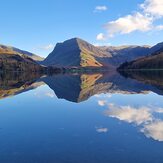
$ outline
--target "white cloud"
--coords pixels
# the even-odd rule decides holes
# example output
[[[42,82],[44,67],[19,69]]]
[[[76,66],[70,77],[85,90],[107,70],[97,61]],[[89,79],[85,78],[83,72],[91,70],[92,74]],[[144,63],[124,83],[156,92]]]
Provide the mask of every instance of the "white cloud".
[[[107,99],[112,97],[112,94],[106,93],[108,94],[103,94],[95,95],[94,97],[100,98],[104,99],[105,97]],[[105,45],[97,44],[97,46],[103,46]],[[109,42],[108,44],[104,44],[110,46]],[[95,45],[95,44],[94,43],[94,45]]]
[[[105,106],[107,102],[106,100],[99,100],[98,103],[99,106]]]
[[[99,33],[96,38],[96,40],[101,41],[107,40],[106,39],[106,38],[104,34],[103,33]]]
[[[129,123],[134,123],[138,125],[140,125],[141,124],[152,120],[152,114],[150,113],[150,109],[146,107],[135,108],[130,106],[118,106],[113,104],[109,104],[109,109],[105,111],[105,115],[110,116],[108,117],[113,117],[123,121],[125,121]]]
[[[51,98],[52,98],[56,97],[54,93],[49,92],[48,91],[45,95]]]
[[[161,17],[163,16],[163,0],[145,0],[145,2],[139,6],[141,6],[141,8],[145,11],[143,12],[152,16]]]
[[[55,47],[54,46],[53,44],[49,44],[49,45],[42,46],[41,49],[46,50],[51,50]]]
[[[163,141],[163,121],[158,121],[151,123],[144,126],[144,127],[141,131],[148,137],[150,137],[154,139],[155,140],[159,141]]]
[[[94,11],[97,12],[106,11],[108,9],[107,6],[106,6],[102,5],[104,6],[96,6]]]
[[[163,141],[163,121],[154,116],[154,113],[163,113],[163,108],[149,107],[142,107],[136,108],[129,106],[119,106],[112,103],[110,105],[109,103],[109,108],[104,112],[106,116],[107,116],[119,119],[119,120],[124,121],[129,123],[133,123],[137,126],[141,127],[140,130],[146,137],[151,138],[158,141]]]
[[[157,113],[163,113],[163,108],[158,108],[154,111]]]
[[[93,43],[93,45],[97,47],[100,46],[111,46],[111,43],[105,43],[100,42],[96,43]]]
[[[152,30],[163,30],[163,25],[159,25],[159,26],[154,25],[157,20],[163,18],[163,0],[145,0],[144,3],[140,4],[140,6],[139,10],[134,12],[134,14],[130,14],[119,18],[117,20],[109,21],[106,25],[105,23],[104,27],[106,30],[106,34],[101,35],[102,37],[98,40],[103,40],[102,38],[109,38],[114,36],[117,34],[129,34],[136,31],[146,32]]]
[[[160,31],[163,30],[163,25],[158,25],[157,27],[156,25],[156,30]]]
[[[107,29],[108,36],[112,36],[116,34],[128,34],[135,31],[143,31],[141,32],[149,31],[152,27],[152,18],[150,17],[145,16],[138,12],[133,15],[128,15],[124,17],[122,17],[114,21],[108,22],[105,26],[106,31]],[[107,37],[105,36],[103,35],[103,37]]]
[[[108,132],[108,128],[96,128],[96,131],[99,133],[104,133]]]
[[[106,97],[111,98],[113,96],[110,94],[106,94]]]
[[[97,94],[95,95],[94,96],[94,97],[99,98],[102,96],[98,94]]]

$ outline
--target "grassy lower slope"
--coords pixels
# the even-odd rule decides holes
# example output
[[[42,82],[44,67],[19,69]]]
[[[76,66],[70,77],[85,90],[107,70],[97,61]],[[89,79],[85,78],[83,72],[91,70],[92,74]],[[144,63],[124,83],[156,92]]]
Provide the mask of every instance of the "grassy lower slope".
[[[87,53],[88,54],[81,52],[80,55],[81,60],[80,65],[82,67],[101,67],[104,66],[100,63],[92,56]]]

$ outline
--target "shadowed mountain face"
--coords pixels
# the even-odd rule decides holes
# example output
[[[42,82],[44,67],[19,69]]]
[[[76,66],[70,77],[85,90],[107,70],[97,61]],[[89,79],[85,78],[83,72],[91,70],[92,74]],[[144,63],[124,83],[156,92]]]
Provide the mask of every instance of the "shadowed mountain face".
[[[84,101],[88,99],[92,96],[104,93],[104,94],[108,93],[112,94],[116,93],[125,94],[147,94],[150,92],[154,92],[158,94],[163,95],[163,72],[147,73],[138,73],[124,74],[120,75],[119,73],[113,71],[111,72],[100,73],[90,74],[58,74],[51,76],[46,76],[39,78],[42,75],[36,74],[1,74],[0,79],[0,95],[1,93],[0,99],[5,97],[15,95],[36,88],[41,85],[46,84],[51,88],[59,99],[65,99],[65,100],[77,103]]]

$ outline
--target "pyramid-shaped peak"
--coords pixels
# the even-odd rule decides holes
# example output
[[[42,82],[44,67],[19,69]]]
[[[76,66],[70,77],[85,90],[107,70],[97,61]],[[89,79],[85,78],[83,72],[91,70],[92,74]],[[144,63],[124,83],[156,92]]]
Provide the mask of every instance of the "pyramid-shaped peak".
[[[64,43],[72,42],[72,43],[76,42],[77,43],[86,42],[88,42],[80,38],[76,37],[73,38],[69,39],[63,42]]]

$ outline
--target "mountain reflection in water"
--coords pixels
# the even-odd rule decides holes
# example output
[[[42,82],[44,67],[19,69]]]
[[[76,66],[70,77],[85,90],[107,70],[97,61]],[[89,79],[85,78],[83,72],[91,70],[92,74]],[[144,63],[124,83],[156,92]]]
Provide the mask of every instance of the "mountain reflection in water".
[[[117,72],[111,72],[107,72],[99,73],[98,72],[91,74],[76,74],[78,73],[70,74],[57,74],[50,76],[42,76],[39,74],[9,73],[0,75],[0,98],[4,98],[10,96],[16,95],[36,88],[40,86],[45,84],[49,86],[54,92],[59,99],[65,99],[65,100],[78,103],[79,102],[85,101],[91,97],[95,95],[104,93],[104,94],[108,93],[135,94],[148,94],[149,92],[153,92],[162,96],[163,92],[163,72],[125,72],[121,73],[121,75]]]
[[[163,76],[162,72],[153,71],[147,72],[145,71],[113,72],[102,72],[78,74],[79,73],[55,74],[50,76],[34,73],[1,73],[0,76],[0,137],[0,162],[14,162],[18,163],[29,162],[90,162],[97,163],[102,162],[106,163],[111,162],[135,162],[133,163],[155,162],[162,163],[163,157],[162,153],[163,149]]]

